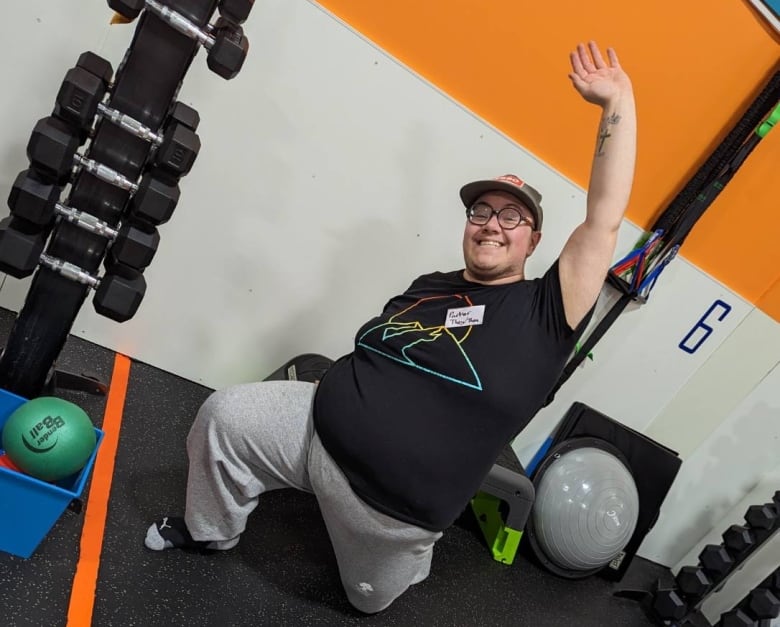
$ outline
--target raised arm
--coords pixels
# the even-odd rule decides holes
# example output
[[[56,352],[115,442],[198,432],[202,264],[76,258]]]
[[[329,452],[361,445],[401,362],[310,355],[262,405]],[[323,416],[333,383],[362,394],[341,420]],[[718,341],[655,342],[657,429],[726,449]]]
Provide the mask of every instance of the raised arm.
[[[567,321],[572,328],[576,327],[597,300],[607,274],[615,248],[618,230],[627,207],[633,180],[636,154],[636,117],[633,90],[629,76],[622,70],[614,49],[608,48],[606,62],[595,42],[590,42],[587,47],[581,43],[571,55],[572,71],[569,75],[574,87],[586,101],[600,107],[602,111],[599,123],[587,194],[586,219],[572,233],[562,251],[559,264],[564,306]]]

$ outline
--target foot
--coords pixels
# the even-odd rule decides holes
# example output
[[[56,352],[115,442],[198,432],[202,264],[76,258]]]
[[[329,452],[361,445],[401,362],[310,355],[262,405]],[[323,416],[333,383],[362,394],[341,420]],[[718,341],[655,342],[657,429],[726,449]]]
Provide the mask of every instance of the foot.
[[[187,549],[225,550],[234,547],[238,542],[239,538],[222,541],[197,541],[193,539],[188,530],[183,518],[179,517],[164,517],[163,519],[152,524],[147,531],[144,544],[149,549],[157,551],[174,548]]]

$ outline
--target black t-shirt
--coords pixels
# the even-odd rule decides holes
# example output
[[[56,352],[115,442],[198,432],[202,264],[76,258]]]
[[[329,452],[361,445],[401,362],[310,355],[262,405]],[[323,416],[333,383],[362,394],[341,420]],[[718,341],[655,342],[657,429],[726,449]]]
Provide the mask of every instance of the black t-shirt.
[[[338,360],[321,379],[315,399],[314,422],[322,443],[345,474],[358,497],[389,516],[438,532],[450,526],[475,494],[502,449],[539,411],[572,353],[588,317],[573,331],[565,320],[557,261],[542,278],[492,286],[465,281],[462,271],[424,275],[415,280],[405,293],[390,300],[381,314],[364,325],[356,335],[354,351]]]

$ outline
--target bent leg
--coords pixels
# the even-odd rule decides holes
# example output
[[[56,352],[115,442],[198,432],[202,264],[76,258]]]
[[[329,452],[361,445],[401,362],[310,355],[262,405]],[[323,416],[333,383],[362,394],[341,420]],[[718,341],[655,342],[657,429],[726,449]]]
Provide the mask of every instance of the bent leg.
[[[202,405],[187,438],[189,465],[185,516],[186,526],[195,541],[228,541],[237,538],[244,530],[247,518],[257,505],[259,495],[270,490],[289,487],[310,491],[307,462],[313,429],[311,415],[314,385],[306,382],[272,381],[233,386],[213,393]]]
[[[386,608],[412,585],[425,579],[429,574],[434,544],[443,535],[395,519],[371,508],[354,494],[346,478],[324,448],[315,432],[313,437],[309,465],[312,488],[317,497],[336,556],[343,586],[351,604],[364,613],[376,613]]]

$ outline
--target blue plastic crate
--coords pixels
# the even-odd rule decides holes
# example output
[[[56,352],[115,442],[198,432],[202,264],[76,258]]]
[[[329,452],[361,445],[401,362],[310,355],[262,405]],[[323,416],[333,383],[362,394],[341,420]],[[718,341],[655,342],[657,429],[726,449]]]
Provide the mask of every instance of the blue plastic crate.
[[[0,550],[24,558],[29,558],[63,513],[73,499],[80,498],[90,473],[94,465],[95,458],[103,436],[103,431],[95,427],[96,437],[96,447],[83,469],[77,474],[54,483],[45,482],[0,466],[0,501],[2,508],[0,515]],[[0,432],[14,410],[28,400],[0,388]]]

